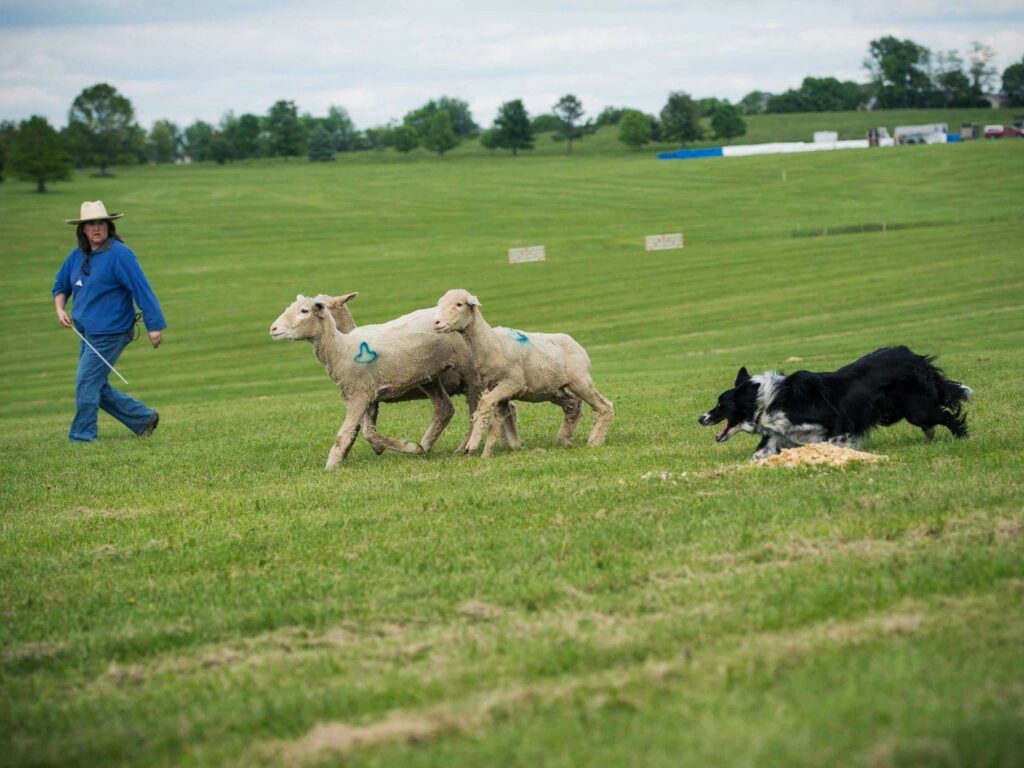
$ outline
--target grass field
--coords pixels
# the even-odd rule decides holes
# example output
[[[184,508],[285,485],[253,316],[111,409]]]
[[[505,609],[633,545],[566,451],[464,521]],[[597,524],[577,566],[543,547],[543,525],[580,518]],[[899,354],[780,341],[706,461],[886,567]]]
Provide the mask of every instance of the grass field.
[[[127,765],[1012,766],[1024,764],[1024,434],[1021,424],[1024,330],[1024,141],[660,163],[648,151],[491,158],[481,152],[404,163],[360,157],[317,166],[301,162],[121,169],[109,180],[80,175],[41,197],[19,182],[0,185],[7,244],[2,253],[0,368],[0,763],[21,766]],[[618,411],[606,447],[586,449],[587,413],[572,448],[555,445],[561,413],[551,405],[520,405],[524,449],[485,461],[453,455],[468,422],[464,405],[429,457],[375,456],[363,440],[335,472],[322,469],[344,408],[306,344],[273,342],[266,330],[296,293],[361,291],[352,308],[358,323],[378,322],[434,301],[452,286],[472,289],[491,323],[572,333],[592,354],[594,379]],[[879,346],[898,342],[937,355],[948,373],[974,387],[970,441],[926,440],[906,423],[878,432],[867,447],[891,461],[840,469],[766,469],[748,464],[756,439],[740,435],[721,447],[695,421],[744,364],[751,369],[833,368]],[[135,394],[161,410],[161,428],[143,441],[102,415],[97,445],[68,445],[77,341],[54,318],[48,287],[74,236],[61,221],[97,197],[126,214],[119,227],[156,288],[170,324],[161,350],[133,343],[118,363]],[[384,406],[380,426],[389,434],[419,437],[430,416],[426,403]],[[682,230],[685,250],[643,253],[643,236]],[[507,247],[545,244],[548,263],[508,266]],[[889,231],[794,238],[793,233],[879,223]]]

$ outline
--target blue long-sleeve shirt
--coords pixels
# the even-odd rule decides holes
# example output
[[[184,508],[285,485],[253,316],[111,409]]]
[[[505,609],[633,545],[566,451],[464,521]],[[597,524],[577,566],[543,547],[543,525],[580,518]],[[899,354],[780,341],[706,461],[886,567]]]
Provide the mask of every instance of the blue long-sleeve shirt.
[[[82,267],[86,257],[79,247],[72,250],[56,274],[52,292],[54,297],[61,293],[72,300],[72,317],[77,324],[92,334],[119,333],[128,331],[134,323],[135,312],[132,300],[142,311],[145,326],[149,332],[164,330],[167,325],[158,301],[133,252],[122,242],[111,238],[109,247],[102,246],[89,256],[89,275],[84,274]]]

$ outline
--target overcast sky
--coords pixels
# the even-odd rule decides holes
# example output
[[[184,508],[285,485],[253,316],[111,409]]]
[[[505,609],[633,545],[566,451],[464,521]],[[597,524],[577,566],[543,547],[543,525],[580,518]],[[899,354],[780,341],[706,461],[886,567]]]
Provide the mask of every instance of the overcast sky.
[[[910,39],[936,52],[956,49],[966,60],[972,40],[994,48],[998,73],[1024,56],[1024,0],[873,0],[804,2],[797,0],[677,2],[642,0],[628,2],[507,0],[496,2],[261,0],[95,0],[89,3],[42,0],[0,0],[0,119],[20,120],[39,113],[59,127],[66,124],[68,109],[80,90],[100,82],[109,83],[130,99],[144,128],[164,117],[184,127],[199,118],[216,124],[227,110],[263,114],[279,99],[293,100],[301,111],[322,117],[331,105],[345,106],[359,129],[382,124],[441,95],[467,100],[477,123],[489,127],[501,102],[521,98],[531,115],[547,112],[563,94],[574,93],[592,116],[606,106],[629,106],[656,114],[673,90],[737,100],[752,90],[780,91],[798,86],[805,75],[864,81],[868,42],[886,34]]]

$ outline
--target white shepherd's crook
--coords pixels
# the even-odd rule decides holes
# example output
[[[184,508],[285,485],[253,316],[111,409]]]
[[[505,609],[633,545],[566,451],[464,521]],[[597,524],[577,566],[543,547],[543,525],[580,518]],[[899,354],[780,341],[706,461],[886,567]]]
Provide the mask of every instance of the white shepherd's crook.
[[[126,384],[129,383],[114,367],[111,363],[107,361],[91,343],[73,326],[71,326],[74,331],[89,347],[100,359],[105,364]]]

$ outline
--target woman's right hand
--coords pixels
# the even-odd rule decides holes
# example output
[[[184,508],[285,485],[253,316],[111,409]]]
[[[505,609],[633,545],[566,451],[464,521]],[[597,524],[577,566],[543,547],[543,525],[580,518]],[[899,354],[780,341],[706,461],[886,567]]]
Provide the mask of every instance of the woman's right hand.
[[[66,311],[62,308],[58,308],[56,311],[57,317],[60,324],[66,327],[72,327],[72,323]]]

